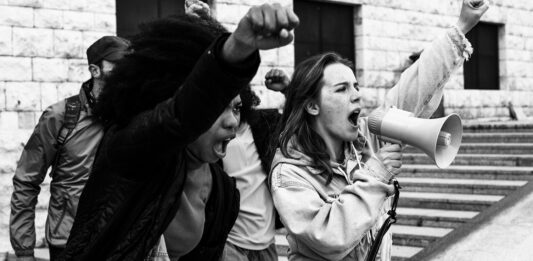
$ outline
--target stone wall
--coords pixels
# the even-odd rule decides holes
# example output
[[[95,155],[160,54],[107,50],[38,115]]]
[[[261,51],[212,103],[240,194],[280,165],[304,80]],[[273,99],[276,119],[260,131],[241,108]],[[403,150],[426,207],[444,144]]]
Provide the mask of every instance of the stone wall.
[[[49,105],[78,92],[81,82],[89,78],[85,50],[97,39],[104,35],[112,35],[116,33],[115,0],[0,0],[0,252],[10,250],[10,246],[8,237],[9,203],[12,189],[11,180],[16,164],[22,149],[43,110]],[[48,178],[42,186],[43,190],[39,198],[36,224],[39,241],[45,235],[43,230],[48,198]]]

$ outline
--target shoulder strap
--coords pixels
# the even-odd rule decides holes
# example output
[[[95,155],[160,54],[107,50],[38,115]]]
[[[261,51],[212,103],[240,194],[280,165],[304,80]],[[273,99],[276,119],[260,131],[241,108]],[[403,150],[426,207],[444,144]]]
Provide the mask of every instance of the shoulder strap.
[[[73,130],[76,126],[80,115],[81,106],[81,102],[78,95],[74,95],[66,99],[65,106],[65,111],[64,120],[62,125],[59,130],[56,140],[57,142],[55,147],[56,151],[54,159],[51,165],[52,169],[50,173],[50,177],[54,178],[54,174],[57,166],[62,149],[67,139],[71,134]]]
[[[68,137],[72,132],[72,130],[76,127],[80,114],[81,107],[81,103],[78,95],[74,95],[66,99],[64,121],[56,138],[58,147],[56,148],[58,149],[63,146],[66,141]]]

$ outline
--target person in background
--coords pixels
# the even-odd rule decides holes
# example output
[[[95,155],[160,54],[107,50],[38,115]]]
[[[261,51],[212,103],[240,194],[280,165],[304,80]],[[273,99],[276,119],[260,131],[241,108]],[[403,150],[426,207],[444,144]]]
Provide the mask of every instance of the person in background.
[[[117,61],[121,59],[128,52],[129,42],[122,38],[114,36],[104,36],[91,45],[87,50],[88,68],[92,78],[83,83],[79,94],[61,101],[48,107],[41,116],[23,151],[13,178],[13,191],[11,201],[10,232],[10,240],[18,260],[34,260],[34,249],[36,240],[35,227],[35,208],[41,184],[45,178],[47,171],[51,167],[50,199],[45,230],[51,260],[55,260],[66,244],[76,213],[79,198],[89,174],[97,148],[103,134],[103,127],[95,118],[92,112],[98,97],[105,85],[105,79],[109,76]]]
[[[92,172],[80,200],[77,215],[62,260],[149,260],[163,257],[173,260],[219,260],[228,234],[236,219],[239,207],[239,196],[234,181],[215,163],[225,156],[228,143],[233,139],[240,120],[240,90],[248,84],[259,66],[259,49],[266,50],[286,45],[294,39],[291,30],[300,22],[290,8],[273,4],[252,7],[240,21],[235,31],[229,35],[216,20],[186,15],[157,20],[142,26],[140,33],[132,38],[133,53],[124,58],[117,66],[100,98],[96,113],[105,125],[106,131],[96,157]]]
[[[271,167],[271,188],[274,204],[288,232],[289,260],[364,260],[368,255],[378,231],[387,217],[386,212],[390,205],[386,203],[395,190],[391,181],[399,173],[402,162],[401,146],[397,144],[387,145],[380,143],[376,136],[369,132],[367,118],[361,116],[361,94],[352,63],[334,53],[325,53],[310,58],[297,65],[286,94],[285,109],[281,119],[277,151]],[[464,35],[475,25],[488,8],[488,3],[483,0],[464,0],[458,22],[428,46],[413,65],[403,72],[399,81],[388,93],[383,108],[393,106],[412,112],[418,117],[429,118],[441,100],[444,85],[453,71],[459,67],[473,50]],[[383,240],[376,260],[391,260],[392,237],[389,231]]]
[[[272,157],[271,141],[281,115],[277,109],[256,109],[255,107],[261,102],[249,86],[240,91],[243,106],[241,112],[241,122],[237,130],[236,137],[228,144],[227,155],[222,160],[223,166],[228,175],[235,178],[237,187],[240,193],[240,209],[236,222],[229,234],[224,251],[223,259],[229,261],[270,261],[278,259],[274,239],[275,235],[276,219],[275,211],[267,179]],[[289,82],[289,78],[282,70],[272,69],[265,75],[265,84],[268,89],[282,92]]]

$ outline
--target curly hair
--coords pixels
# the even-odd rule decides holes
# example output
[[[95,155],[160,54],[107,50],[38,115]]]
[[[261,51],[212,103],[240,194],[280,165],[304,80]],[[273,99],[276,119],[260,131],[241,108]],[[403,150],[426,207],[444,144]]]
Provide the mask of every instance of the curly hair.
[[[157,104],[171,97],[183,83],[202,54],[217,37],[228,32],[220,23],[209,17],[199,17],[187,15],[181,15],[160,19],[140,25],[140,32],[131,39],[131,52],[118,62],[106,82],[105,88],[99,97],[93,113],[106,125],[112,124],[125,125],[136,115],[153,107]]]

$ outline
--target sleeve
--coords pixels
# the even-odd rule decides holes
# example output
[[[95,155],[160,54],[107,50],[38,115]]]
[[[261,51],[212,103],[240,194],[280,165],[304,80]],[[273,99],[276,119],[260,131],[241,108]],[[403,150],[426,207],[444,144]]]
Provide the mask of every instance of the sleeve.
[[[304,251],[310,251],[309,256],[317,255],[327,260],[339,260],[349,254],[375,223],[380,213],[380,209],[389,194],[393,191],[393,187],[377,180],[366,173],[364,169],[356,171],[357,181],[353,184],[346,186],[336,198],[323,199],[311,184],[298,175],[298,167],[288,164],[278,164],[272,171],[272,193],[275,206],[290,235],[296,238],[298,242],[298,250],[305,254]],[[305,247],[300,248],[299,243],[303,243]]]
[[[147,152],[155,154],[168,152],[180,147],[184,147],[210,128],[229,103],[239,92],[243,87],[247,85],[255,74],[259,65],[260,59],[257,51],[240,64],[227,64],[221,57],[222,49],[228,34],[218,38],[203,54],[183,84],[172,98],[160,103],[153,109],[136,116],[129,125],[115,132],[113,136],[104,138],[107,143],[105,155],[111,165],[123,164],[122,167],[135,168],[137,163],[145,164],[147,160],[146,156]]]
[[[438,106],[443,96],[443,87],[455,70],[463,64],[464,60],[470,56],[472,52],[472,47],[464,35],[455,27],[447,30],[445,34],[432,42],[421,54],[418,60],[402,73],[399,81],[388,93],[386,97],[386,102],[382,105],[385,107],[395,106],[403,110],[409,111],[414,113],[416,117],[427,118],[431,116]]]
[[[17,256],[33,256],[36,238],[35,233],[35,209],[37,202],[37,198],[40,192],[40,185],[43,181],[46,175],[47,170],[51,165],[55,157],[56,151],[55,147],[56,135],[62,116],[54,112],[50,106],[45,111],[40,118],[38,123],[24,148],[18,163],[13,180],[13,191],[11,201],[10,230],[10,238],[11,244]]]

